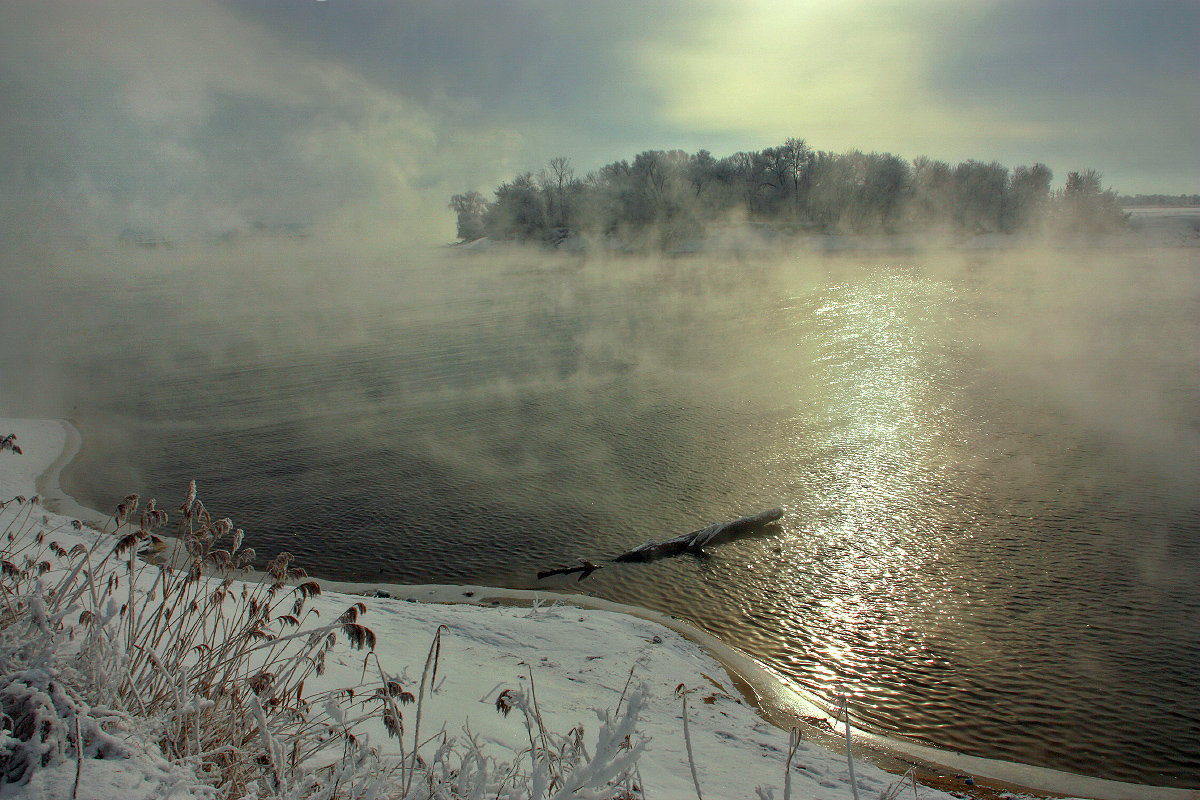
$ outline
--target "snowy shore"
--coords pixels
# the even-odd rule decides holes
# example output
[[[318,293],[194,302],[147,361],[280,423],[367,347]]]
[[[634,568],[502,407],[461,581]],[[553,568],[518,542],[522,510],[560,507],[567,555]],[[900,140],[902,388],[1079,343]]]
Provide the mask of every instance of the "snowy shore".
[[[424,709],[424,729],[462,737],[466,728],[492,757],[505,760],[530,745],[528,730],[516,715],[499,715],[495,704],[504,690],[534,690],[547,729],[565,732],[581,724],[586,736],[596,737],[598,711],[617,709],[631,684],[646,686],[637,729],[647,744],[638,762],[640,789],[653,800],[696,797],[677,687],[689,690],[687,712],[696,778],[706,798],[754,797],[756,786],[783,794],[790,720],[822,718],[838,735],[801,722],[803,738],[791,761],[791,792],[801,798],[849,798],[855,796],[844,751],[843,728],[751,659],[687,624],[654,613],[589,598],[461,586],[391,586],[321,582],[324,592],[313,600],[325,619],[333,619],[350,604],[361,602],[366,609],[361,621],[375,633],[377,660],[387,672],[417,683],[435,634],[441,629],[441,673]],[[76,506],[59,488],[57,476],[79,445],[72,426],[59,421],[0,419],[0,436],[14,433],[23,453],[0,452],[0,499],[40,494],[51,513],[11,503],[0,514],[0,529],[24,514],[66,550],[104,535],[85,527],[73,530],[72,519],[100,525],[104,515]],[[926,775],[939,772],[930,762],[944,764],[942,788],[967,790],[965,775],[1036,787],[1039,791],[1093,798],[1195,800],[1200,792],[1135,786],[905,746],[855,731],[856,744],[876,754],[853,762],[859,798],[879,798],[902,780],[871,762],[878,760],[902,771],[905,758],[924,764]],[[204,796],[205,786],[143,747],[133,747],[129,759],[87,762],[77,796],[97,799]],[[76,760],[53,761],[26,784],[0,785],[0,798],[70,797],[78,781]],[[362,681],[364,654],[343,645],[330,652],[322,684],[356,686]],[[953,795],[921,785],[918,797],[939,800]],[[378,741],[387,741],[379,724]]]

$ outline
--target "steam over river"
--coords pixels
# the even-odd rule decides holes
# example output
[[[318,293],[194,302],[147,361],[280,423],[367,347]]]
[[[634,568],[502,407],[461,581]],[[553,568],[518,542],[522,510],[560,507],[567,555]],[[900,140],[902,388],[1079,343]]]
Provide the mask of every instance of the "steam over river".
[[[861,719],[881,730],[972,753],[1143,783],[1200,787],[1200,256],[1196,249],[686,257],[658,262],[499,252],[359,256],[305,242],[253,242],[229,248],[81,253],[40,265],[39,282],[0,302],[9,324],[29,325],[39,338],[0,366],[50,365],[8,412],[71,416],[83,430],[86,447],[64,482],[80,500],[106,510],[130,490],[174,508],[193,477],[209,510],[232,517],[261,555],[286,549],[318,576],[394,582],[467,582],[533,588],[536,570],[611,556],[632,546],[781,504],[788,511],[779,536],[730,544],[705,557],[606,567],[581,583],[559,578],[541,585],[641,604],[693,620],[825,698],[844,687]]]

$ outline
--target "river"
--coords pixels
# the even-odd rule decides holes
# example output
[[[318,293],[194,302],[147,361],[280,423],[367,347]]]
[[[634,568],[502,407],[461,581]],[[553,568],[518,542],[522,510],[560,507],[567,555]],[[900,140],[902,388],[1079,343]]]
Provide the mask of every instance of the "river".
[[[287,549],[314,575],[381,582],[475,583],[590,593],[687,617],[823,698],[845,691],[862,722],[881,731],[971,753],[1140,783],[1200,788],[1200,249],[1073,248],[733,252],[662,259],[545,254],[500,248],[477,253],[332,246],[289,240],[155,250],[80,251],[34,264],[30,279],[3,299],[7,341],[23,329],[37,334],[4,354],[5,372],[39,366],[31,385],[7,392],[8,413],[68,416],[82,429],[86,446],[63,483],[80,501],[107,510],[130,490],[174,508],[192,478],[212,513],[233,518],[262,556]],[[652,564],[609,564],[583,581],[535,578],[539,569],[610,557],[633,546],[775,506],[787,511],[775,534]]]

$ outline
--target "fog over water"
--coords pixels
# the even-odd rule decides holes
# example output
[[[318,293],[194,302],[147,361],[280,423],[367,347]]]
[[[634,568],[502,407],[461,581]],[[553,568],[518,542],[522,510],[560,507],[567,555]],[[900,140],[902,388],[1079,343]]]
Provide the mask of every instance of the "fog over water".
[[[264,236],[228,245],[30,251],[0,300],[1,370],[30,377],[0,387],[6,414],[71,417],[83,431],[86,447],[63,481],[80,500],[106,510],[132,490],[172,508],[194,477],[208,509],[241,525],[261,555],[287,549],[315,575],[387,582],[467,582],[585,592],[663,610],[696,621],[824,698],[844,687],[864,721],[879,729],[968,752],[1137,782],[1200,787],[1200,417],[1200,251],[1195,248],[1057,248],[815,252],[764,247],[676,258],[574,256],[500,247],[479,252],[326,241],[319,235],[305,239]],[[705,557],[606,567],[584,581],[536,581],[536,570],[609,557],[635,545],[778,505],[787,510],[779,536],[733,543]]]

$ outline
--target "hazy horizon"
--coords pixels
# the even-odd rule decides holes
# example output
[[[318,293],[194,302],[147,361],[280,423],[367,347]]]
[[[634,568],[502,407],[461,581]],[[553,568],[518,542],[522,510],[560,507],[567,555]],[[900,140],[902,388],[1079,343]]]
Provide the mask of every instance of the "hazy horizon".
[[[1108,2],[880,3],[669,2],[656,4],[653,23],[641,5],[621,0],[566,5],[537,0],[512,4],[237,0],[3,2],[6,23],[0,34],[0,173],[6,240],[112,236],[129,227],[180,239],[251,226],[302,223],[437,242],[453,239],[454,219],[445,206],[450,194],[471,189],[487,192],[512,176],[566,155],[580,174],[648,149],[711,150],[716,156],[768,147],[795,135],[817,150],[888,151],[903,157],[1049,164],[1059,184],[1068,171],[1094,167],[1119,193],[1174,194],[1200,192],[1200,151],[1196,138],[1200,61],[1191,39],[1200,26],[1200,8],[1191,2]]]

